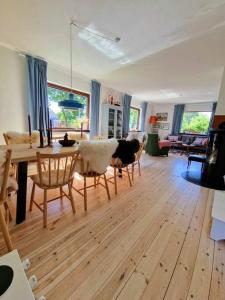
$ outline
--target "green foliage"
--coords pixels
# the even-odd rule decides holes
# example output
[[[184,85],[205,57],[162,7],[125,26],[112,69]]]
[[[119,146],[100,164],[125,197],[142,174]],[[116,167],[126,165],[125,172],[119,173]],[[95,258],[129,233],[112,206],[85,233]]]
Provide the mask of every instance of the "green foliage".
[[[137,130],[138,128],[138,124],[139,126],[138,122],[139,116],[139,110],[131,108],[130,107],[130,112],[129,125],[129,129],[132,130]]]
[[[77,95],[79,94],[74,94],[74,99],[79,102],[83,104],[84,104],[84,109],[80,109],[79,111],[75,110],[65,109],[61,109],[60,111],[56,112],[57,117],[62,127],[69,127],[77,129],[81,129],[81,123],[86,117],[86,111],[87,107],[86,106],[87,102],[87,98],[85,96]],[[50,87],[48,87],[48,97],[49,105],[50,107],[51,103],[56,103],[62,100],[68,99],[69,97],[69,93],[62,90]]]
[[[207,133],[209,125],[210,117],[210,116],[204,113],[200,112],[185,112],[183,115],[182,125],[181,128],[181,132],[196,133]]]

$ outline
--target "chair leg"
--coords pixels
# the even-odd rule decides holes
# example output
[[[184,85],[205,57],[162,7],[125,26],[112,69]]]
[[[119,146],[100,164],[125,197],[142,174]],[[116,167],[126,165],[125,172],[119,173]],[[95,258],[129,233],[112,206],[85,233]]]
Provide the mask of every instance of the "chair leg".
[[[134,162],[132,165],[132,182],[134,179]]]
[[[138,159],[138,164],[139,176],[141,176],[141,168],[140,161]]]
[[[6,224],[8,225],[12,220],[12,216],[9,206],[7,202],[2,203],[4,204],[5,212],[5,216]]]
[[[96,176],[94,176],[94,186],[96,189]]]
[[[86,177],[84,177],[84,210],[87,211],[87,190],[86,181]]]
[[[61,185],[60,187],[60,198],[61,204],[63,201],[63,190]]]
[[[127,165],[126,169],[128,176],[130,187],[132,186],[131,178],[130,177],[130,173]]]
[[[117,196],[117,175],[116,171],[117,171],[115,167],[114,169],[114,181],[115,193]]]
[[[68,185],[68,187],[70,200],[72,208],[73,214],[77,213],[76,212],[74,200],[72,192],[72,187],[70,182]]]
[[[44,189],[44,196],[43,211],[43,227],[46,228],[47,226],[47,191],[48,190]]]
[[[107,192],[108,200],[110,200],[111,199],[108,186],[107,179],[105,173],[104,173],[103,177],[104,175],[105,187]]]
[[[2,229],[3,236],[7,247],[8,251],[12,251],[13,249],[13,247],[10,237],[7,225],[5,221],[4,216],[1,205],[0,208],[0,225]]]
[[[35,191],[35,184],[33,181],[32,191],[31,195],[30,204],[29,211],[32,211],[33,204]]]

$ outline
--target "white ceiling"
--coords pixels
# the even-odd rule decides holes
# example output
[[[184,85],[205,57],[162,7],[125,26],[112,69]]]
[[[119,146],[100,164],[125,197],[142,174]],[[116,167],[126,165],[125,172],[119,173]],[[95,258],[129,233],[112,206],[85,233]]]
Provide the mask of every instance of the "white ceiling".
[[[81,31],[74,29],[73,36],[74,71],[92,79],[98,79],[107,85],[131,94],[138,98],[152,101],[167,102],[190,102],[211,101],[217,98],[222,69],[225,64],[225,0],[108,0],[19,0],[0,0],[0,43],[18,49],[46,58],[52,64],[69,69],[69,23],[71,18],[78,20],[83,25],[111,36],[112,34],[121,37],[121,41],[116,44],[105,44],[101,41],[84,35]]]

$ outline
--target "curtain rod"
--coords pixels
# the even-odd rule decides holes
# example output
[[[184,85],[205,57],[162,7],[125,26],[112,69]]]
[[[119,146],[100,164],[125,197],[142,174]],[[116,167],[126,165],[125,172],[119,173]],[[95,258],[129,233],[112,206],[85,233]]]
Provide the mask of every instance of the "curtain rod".
[[[24,56],[28,55],[38,59],[40,59],[46,62],[48,61],[44,58],[40,56],[35,55],[31,53],[23,51],[16,49],[16,52],[19,54],[17,55]]]

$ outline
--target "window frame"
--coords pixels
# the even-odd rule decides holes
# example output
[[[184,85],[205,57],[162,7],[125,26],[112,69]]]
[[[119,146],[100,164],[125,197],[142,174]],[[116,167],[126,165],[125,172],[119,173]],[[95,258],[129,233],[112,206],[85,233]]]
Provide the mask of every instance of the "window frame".
[[[184,135],[199,136],[204,136],[202,137],[206,136],[207,138],[208,134],[209,133],[187,133],[179,131],[179,134]],[[182,128],[183,117],[185,113],[200,113],[207,112],[212,114],[212,111],[203,111],[191,110],[187,110],[189,111],[184,111],[182,115],[182,120],[180,128],[181,126]],[[210,125],[210,119],[209,121],[209,125]],[[208,126],[208,131],[209,129],[209,128]]]
[[[89,132],[90,130],[90,121],[89,117],[90,113],[90,94],[85,92],[80,91],[73,89],[62,86],[54,83],[48,82],[47,85],[49,87],[64,91],[69,93],[71,92],[78,95],[87,97],[87,101],[86,116],[88,120],[87,129],[88,130],[81,130],[84,132]],[[64,130],[71,131],[75,131],[80,132],[80,130],[79,129],[75,129],[68,127],[70,128],[62,127],[54,127],[53,130],[62,131],[66,131]]]
[[[130,109],[136,110],[138,112],[137,127],[136,131],[139,131],[140,127],[140,108],[135,107],[131,106],[130,105]],[[130,125],[129,127],[129,131],[132,131],[130,129]]]

